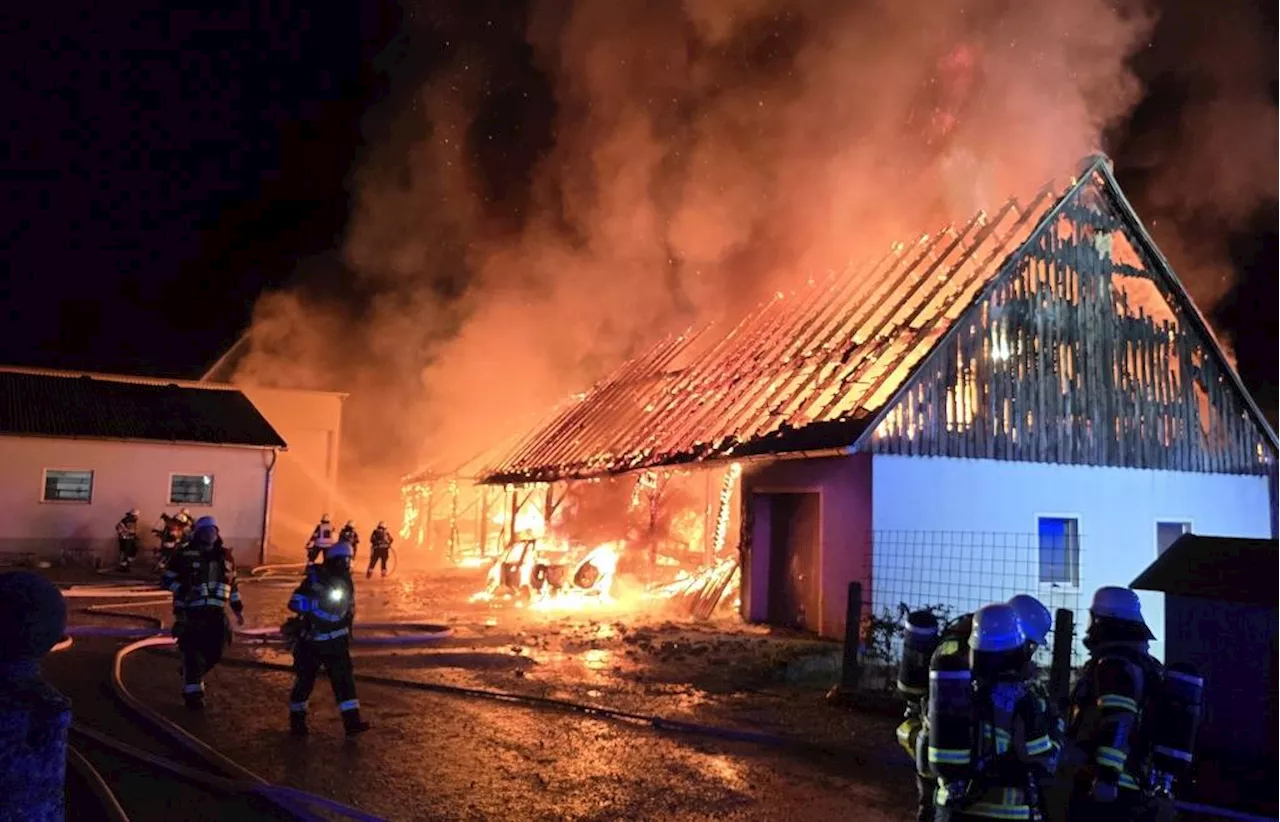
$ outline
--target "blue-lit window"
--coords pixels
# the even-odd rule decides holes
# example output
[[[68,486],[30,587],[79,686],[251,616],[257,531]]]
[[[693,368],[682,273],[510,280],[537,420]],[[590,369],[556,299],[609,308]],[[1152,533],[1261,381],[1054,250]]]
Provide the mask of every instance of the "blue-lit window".
[[[1191,524],[1187,522],[1157,522],[1157,555],[1162,554],[1178,539],[1191,531]]]
[[[205,474],[201,475],[185,475],[173,474],[171,478],[169,501],[171,505],[189,504],[198,505],[211,505],[213,492],[213,476]]]
[[[1078,586],[1080,580],[1079,565],[1079,545],[1078,522],[1074,518],[1041,517],[1039,521],[1039,579],[1041,584],[1053,584],[1067,586]]]

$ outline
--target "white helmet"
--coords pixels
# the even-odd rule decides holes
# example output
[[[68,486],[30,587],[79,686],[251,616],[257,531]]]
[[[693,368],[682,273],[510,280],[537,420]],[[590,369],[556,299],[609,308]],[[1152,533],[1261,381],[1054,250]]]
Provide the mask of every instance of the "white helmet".
[[[377,522],[377,528],[385,528],[385,522],[381,520]]]
[[[1154,638],[1142,615],[1139,597],[1132,589],[1115,586],[1103,586],[1095,592],[1090,608],[1091,618],[1107,618],[1140,625],[1150,637]]]
[[[349,528],[354,528],[354,521],[352,520],[347,520],[344,527]]]
[[[1028,641],[1014,607],[1004,603],[998,603],[981,607],[974,613],[970,641],[971,650],[981,652],[1001,652],[1013,650],[1023,646]]]
[[[1044,644],[1052,625],[1052,616],[1046,607],[1036,598],[1028,594],[1018,594],[1009,600],[1009,604],[1017,614],[1027,639],[1039,646]]]
[[[129,516],[137,517],[140,515],[140,511],[136,507],[130,509],[128,513]]]
[[[327,513],[323,513],[320,519],[320,523],[330,523],[330,515]]]
[[[179,515],[190,519],[191,515],[189,509],[185,508],[179,510]]]

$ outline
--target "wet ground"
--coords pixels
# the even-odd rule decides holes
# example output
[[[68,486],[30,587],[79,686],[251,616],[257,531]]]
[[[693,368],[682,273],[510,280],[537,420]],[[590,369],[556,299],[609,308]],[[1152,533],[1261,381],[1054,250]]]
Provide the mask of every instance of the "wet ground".
[[[455,636],[430,647],[359,653],[357,671],[415,681],[547,696],[703,724],[776,733],[791,741],[779,747],[656,730],[648,726],[478,699],[361,683],[359,696],[373,730],[354,741],[345,741],[326,680],[321,680],[312,699],[312,736],[302,742],[286,735],[289,674],[234,665],[219,667],[208,679],[208,707],[203,715],[190,715],[181,707],[175,659],[162,653],[139,653],[125,665],[125,680],[135,693],[240,763],[273,781],[319,793],[392,820],[568,819],[885,820],[912,818],[913,786],[892,741],[893,718],[832,709],[821,696],[833,677],[837,646],[727,623],[696,623],[634,604],[559,614],[466,600],[484,581],[479,571],[358,580],[358,617],[361,622],[412,619],[448,623]],[[290,583],[250,582],[242,586],[249,626],[273,627],[283,621]],[[286,661],[273,651],[238,642],[231,654],[240,660]]]

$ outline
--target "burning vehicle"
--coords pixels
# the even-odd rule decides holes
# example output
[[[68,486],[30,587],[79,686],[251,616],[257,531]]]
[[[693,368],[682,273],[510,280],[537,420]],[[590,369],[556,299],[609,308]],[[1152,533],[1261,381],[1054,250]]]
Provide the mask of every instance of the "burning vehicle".
[[[476,595],[472,600],[491,599],[504,596],[529,601],[556,597],[571,593],[608,600],[611,595],[620,552],[618,546],[607,544],[588,549],[552,543],[549,548],[539,539],[527,538],[516,541],[499,557],[494,560],[489,571],[485,590]]]

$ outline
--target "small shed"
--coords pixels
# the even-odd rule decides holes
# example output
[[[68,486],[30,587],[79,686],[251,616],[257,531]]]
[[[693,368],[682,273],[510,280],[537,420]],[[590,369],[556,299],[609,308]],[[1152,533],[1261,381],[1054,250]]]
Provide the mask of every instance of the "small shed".
[[[1197,757],[1235,775],[1231,781],[1249,780],[1249,772],[1268,785],[1270,799],[1274,802],[1277,767],[1277,650],[1280,546],[1276,539],[1252,539],[1206,536],[1189,533],[1181,536],[1132,582],[1132,588],[1165,593],[1165,658],[1168,663],[1185,662],[1196,666],[1206,678],[1205,708]],[[1252,792],[1240,784],[1231,792]]]

